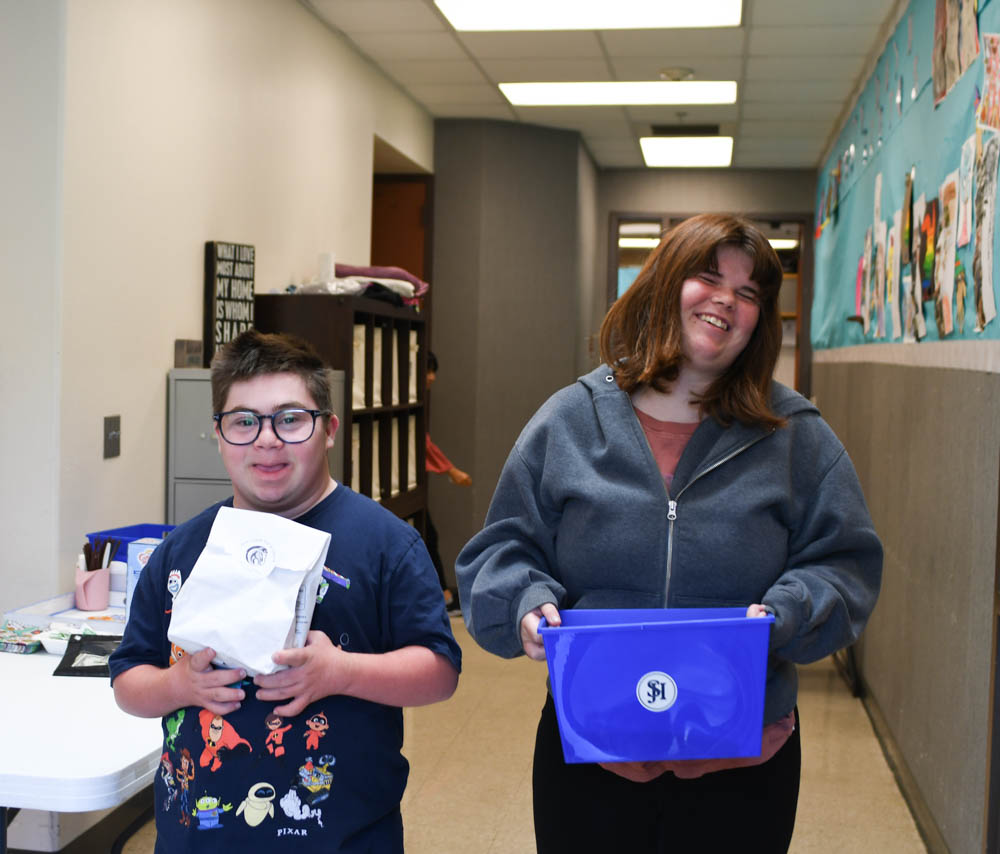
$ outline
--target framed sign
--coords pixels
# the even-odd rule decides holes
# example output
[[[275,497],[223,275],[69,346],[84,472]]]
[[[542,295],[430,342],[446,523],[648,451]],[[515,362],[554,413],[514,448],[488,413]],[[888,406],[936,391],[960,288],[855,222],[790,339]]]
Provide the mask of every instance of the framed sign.
[[[255,251],[254,246],[214,241],[208,241],[205,246],[204,366],[209,367],[213,356],[217,349],[234,338],[241,332],[253,327],[254,313],[254,285]]]

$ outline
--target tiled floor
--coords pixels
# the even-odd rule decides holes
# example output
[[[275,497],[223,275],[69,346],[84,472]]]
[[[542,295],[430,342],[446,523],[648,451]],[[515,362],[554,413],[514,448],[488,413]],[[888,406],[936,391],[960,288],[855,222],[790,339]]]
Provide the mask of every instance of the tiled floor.
[[[403,805],[407,854],[529,854],[534,851],[531,812],[530,768],[535,726],[545,692],[545,666],[522,658],[507,662],[485,653],[472,641],[459,617],[451,622],[465,656],[463,676],[454,698],[444,704],[405,710],[406,753],[413,767]],[[801,669],[799,704],[803,730],[803,775],[792,854],[871,854],[925,854],[925,848],[888,767],[860,702],[852,697],[829,659]],[[154,832],[150,823],[127,844],[123,854],[144,854],[153,850]]]

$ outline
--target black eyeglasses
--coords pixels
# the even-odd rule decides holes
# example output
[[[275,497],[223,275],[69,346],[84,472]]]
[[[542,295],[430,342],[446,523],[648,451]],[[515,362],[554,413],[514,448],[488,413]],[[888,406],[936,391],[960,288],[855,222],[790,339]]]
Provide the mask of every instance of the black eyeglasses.
[[[291,444],[305,442],[314,434],[316,417],[331,415],[331,411],[290,408],[281,410],[270,415],[262,414],[246,410],[235,410],[213,414],[213,419],[218,425],[220,434],[227,443],[235,445],[249,445],[256,441],[260,434],[265,420],[270,420],[272,429],[276,437],[283,442]]]

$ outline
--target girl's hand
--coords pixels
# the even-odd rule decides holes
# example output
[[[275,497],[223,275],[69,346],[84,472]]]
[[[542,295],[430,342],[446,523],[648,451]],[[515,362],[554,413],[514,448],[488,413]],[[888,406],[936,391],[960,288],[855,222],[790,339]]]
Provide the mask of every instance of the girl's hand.
[[[556,626],[561,625],[561,617],[555,605],[550,603],[546,603],[541,606],[530,611],[522,618],[520,629],[520,635],[523,648],[527,656],[534,660],[541,661],[545,660],[545,653],[543,641],[538,632],[538,626],[543,616],[549,625]]]

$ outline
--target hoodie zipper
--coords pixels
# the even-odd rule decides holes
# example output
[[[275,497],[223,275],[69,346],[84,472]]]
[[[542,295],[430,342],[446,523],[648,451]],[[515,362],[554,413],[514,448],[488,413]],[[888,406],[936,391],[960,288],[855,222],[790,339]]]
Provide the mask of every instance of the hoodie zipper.
[[[697,473],[678,493],[676,499],[668,498],[667,518],[668,522],[668,542],[666,576],[664,599],[664,607],[667,607],[672,569],[673,547],[673,530],[677,515],[678,500],[685,490],[702,477],[715,470],[755,444],[770,435],[772,431],[764,435],[756,437],[733,451],[711,466]]]

